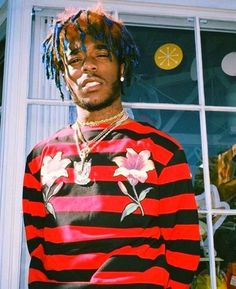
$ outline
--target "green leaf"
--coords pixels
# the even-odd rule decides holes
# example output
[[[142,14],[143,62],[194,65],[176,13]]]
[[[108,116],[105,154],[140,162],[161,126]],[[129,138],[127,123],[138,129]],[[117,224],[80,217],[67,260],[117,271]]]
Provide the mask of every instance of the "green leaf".
[[[141,192],[138,199],[140,203],[146,196],[148,192],[149,194],[149,191],[153,188],[151,187],[150,187],[146,189]]]
[[[129,203],[125,208],[123,212],[121,217],[121,221],[123,221],[124,218],[135,211],[139,206],[138,204],[134,203]]]
[[[51,213],[56,220],[56,218],[55,211],[53,205],[52,204],[48,202],[46,205],[46,207],[49,213]]]
[[[60,190],[62,187],[64,183],[62,182],[58,184],[57,184],[53,190],[51,190],[52,192],[48,198],[48,200],[53,196],[57,194]]]

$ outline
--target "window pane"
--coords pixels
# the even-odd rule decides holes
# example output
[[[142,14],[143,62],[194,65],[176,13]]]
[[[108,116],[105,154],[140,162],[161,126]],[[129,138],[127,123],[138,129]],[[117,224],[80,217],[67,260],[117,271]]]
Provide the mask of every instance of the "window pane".
[[[36,16],[38,17],[33,18],[32,27],[32,43],[31,64],[30,71],[29,94],[28,98],[39,99],[60,99],[60,93],[55,84],[53,80],[46,79],[45,66],[42,62],[42,44],[48,34],[48,31],[52,28],[54,16],[45,16],[40,14]],[[64,99],[70,99],[69,94],[63,86]],[[57,14],[57,9],[51,13]]]
[[[236,87],[235,83],[236,75],[236,56],[235,47],[236,27],[235,23],[229,22],[223,22],[211,23],[214,21],[207,21],[206,24],[202,24],[202,29],[205,29],[201,33],[202,51],[204,75],[204,85],[206,101],[206,105],[231,106],[236,106]],[[211,28],[214,24],[215,29]]]
[[[217,190],[219,197],[220,202],[224,202],[224,205],[222,205],[225,209],[229,208],[234,209],[236,208],[236,189],[235,191],[236,183],[236,154],[235,133],[234,129],[236,128],[236,113],[232,112],[209,112],[206,114],[208,135],[209,153],[210,177],[211,184],[215,186],[215,190]]]
[[[27,134],[26,151],[28,152],[36,143],[49,136],[66,125],[73,122],[75,117],[75,111],[73,106],[58,106],[36,105],[28,105],[28,114],[27,119],[28,117],[27,128]]]
[[[198,100],[197,80],[195,64],[195,55],[194,32],[191,28],[185,29],[162,28],[130,26],[128,29],[132,34],[140,50],[140,63],[137,69],[131,86],[125,90],[124,101],[129,102],[177,103],[188,104],[196,104]]]
[[[229,287],[226,288],[234,288],[235,285],[236,269],[236,216],[224,216],[224,221],[217,229],[214,235],[214,243],[216,255],[221,262],[216,262],[216,268],[219,275],[223,273],[225,274],[225,281]],[[220,215],[215,217],[221,219],[223,216]],[[230,287],[230,284],[234,286]]]

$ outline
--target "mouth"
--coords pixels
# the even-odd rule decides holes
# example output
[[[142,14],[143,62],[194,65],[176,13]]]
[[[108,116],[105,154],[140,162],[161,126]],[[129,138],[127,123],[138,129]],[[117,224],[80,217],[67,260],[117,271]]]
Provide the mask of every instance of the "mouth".
[[[81,85],[81,88],[83,92],[90,92],[98,90],[103,83],[101,80],[95,79],[87,79],[83,81]]]

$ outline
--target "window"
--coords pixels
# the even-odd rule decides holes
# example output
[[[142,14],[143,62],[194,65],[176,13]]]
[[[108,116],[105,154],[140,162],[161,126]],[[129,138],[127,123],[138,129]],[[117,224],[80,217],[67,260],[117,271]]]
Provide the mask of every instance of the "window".
[[[202,259],[193,286],[198,286],[210,277],[212,283],[211,288],[216,289],[216,282],[235,282],[232,278],[234,268],[236,261],[235,235],[236,201],[235,185],[236,169],[235,160],[236,156],[235,139],[236,130],[235,125],[236,114],[235,101],[235,60],[234,41],[236,26],[234,22],[194,18],[151,15],[138,15],[126,13],[120,13],[120,17],[126,22],[140,47],[141,61],[139,68],[135,72],[135,76],[131,87],[125,91],[124,104],[136,120],[146,121],[166,131],[178,139],[183,145],[186,152],[188,161],[192,169],[194,185],[198,204],[202,238]],[[27,139],[26,154],[37,141],[49,135],[56,130],[74,120],[75,116],[71,102],[68,98],[62,103],[59,98],[58,92],[50,81],[46,81],[40,59],[40,45],[57,11],[48,9],[39,9],[35,14],[32,28],[32,47],[29,94],[27,100]],[[23,242],[21,266],[21,280],[20,289],[26,289],[27,253]]]

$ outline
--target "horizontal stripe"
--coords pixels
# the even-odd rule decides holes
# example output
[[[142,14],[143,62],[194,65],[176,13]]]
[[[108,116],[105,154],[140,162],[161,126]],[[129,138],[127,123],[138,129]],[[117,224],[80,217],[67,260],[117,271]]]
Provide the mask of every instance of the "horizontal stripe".
[[[32,175],[28,173],[25,173],[24,178],[24,187],[27,188],[32,188],[38,191],[42,190],[41,189],[41,185],[40,181],[39,181]]]
[[[158,267],[154,267],[142,272],[107,272],[99,271],[95,273],[91,279],[92,284],[93,283],[100,284],[124,284],[141,283],[156,284],[163,285],[167,283],[168,277],[168,272],[163,268]]]
[[[121,213],[103,212],[71,212],[56,212],[57,226],[65,226],[73,224],[73,226],[81,226],[104,227],[111,228],[109,227],[117,228],[121,228]],[[146,215],[142,216],[139,214],[130,214],[123,222],[125,228],[133,228],[135,223],[137,228],[150,228],[154,226],[158,223],[158,217]],[[46,217],[42,216],[33,216],[30,214],[25,214],[25,225],[34,225],[36,229],[41,229],[45,227],[51,228],[55,228],[55,220],[51,214],[47,213]]]
[[[122,182],[127,180],[127,178],[121,175],[114,177],[115,170],[117,169],[117,166],[92,166],[90,176],[91,182],[98,181],[104,181],[111,180],[115,182],[122,181]],[[57,179],[57,182],[72,183],[74,183],[75,177],[74,173],[74,169],[68,167],[67,171],[68,173],[68,177],[61,177]],[[154,184],[157,182],[157,175],[155,170],[153,170],[147,172],[148,176],[147,181],[146,179],[145,183]]]
[[[173,196],[161,199],[159,202],[159,214],[169,214],[174,213],[180,210],[190,210],[195,209],[197,208],[196,201],[194,197],[193,193],[184,193],[184,191],[181,195]]]
[[[194,225],[198,225],[198,221],[197,214],[196,210],[180,210],[176,213],[168,214],[163,214],[158,216],[158,222],[161,227],[169,228],[173,228],[173,224],[191,225],[196,224]]]
[[[160,238],[160,231],[158,227],[144,229],[136,228],[105,228],[90,227],[72,226],[63,226],[55,228],[44,228],[44,237],[46,241],[54,242],[55,243],[66,242],[87,241],[97,239],[121,238],[138,237],[136,238],[144,237],[150,237],[155,236],[155,238]]]
[[[41,155],[39,155],[30,160],[30,162],[28,163],[30,171],[33,174],[35,174],[39,172],[42,164],[41,163]]]
[[[182,163],[174,165],[164,168],[160,175],[158,179],[158,184],[172,183],[180,180],[187,179],[191,179],[191,177],[189,167],[186,163]]]
[[[176,252],[168,250],[166,252],[166,257],[168,261],[169,264],[175,267],[181,268],[183,269],[195,271],[197,269],[200,257],[200,256],[189,254],[185,254],[181,252]]]
[[[172,280],[170,280],[168,284],[170,286],[167,288],[180,289],[188,289],[191,287],[189,286],[191,285],[182,283]]]
[[[140,284],[136,284],[138,283],[132,284],[117,284],[119,285],[113,284],[102,284],[80,283],[75,283],[71,282],[66,284],[59,283],[61,284],[56,283],[36,282],[29,284],[29,289],[137,289],[138,286],[138,289],[163,289],[165,288],[161,285],[145,284],[146,283]]]
[[[69,197],[55,197],[50,200],[53,206],[57,212],[64,212],[68,211],[73,212],[107,212],[122,213],[125,208],[128,204],[133,201],[127,196],[110,196],[98,195],[96,196],[91,196]],[[158,214],[158,201],[153,199],[145,198],[141,203],[143,208],[146,215],[154,215],[154,216]],[[141,211],[139,208],[132,213],[141,215]]]
[[[166,165],[170,159],[173,155],[173,152],[158,144],[156,144],[149,138],[144,139],[136,141],[137,140],[126,138],[117,139],[105,140],[101,141],[99,145],[98,145],[91,151],[90,156],[97,153],[102,154],[110,154],[112,153],[117,156],[117,150],[121,154],[125,154],[127,148],[131,147],[131,148],[135,147],[135,151],[138,153],[144,150],[149,150],[153,156],[151,158],[155,161],[160,163]],[[75,142],[71,143],[66,143],[52,143],[47,144],[47,150],[45,150],[46,154],[43,155],[43,157],[48,156],[53,157],[58,151],[62,152],[62,159],[69,157],[70,159],[78,156],[78,152],[77,147]],[[29,166],[32,173],[37,173],[40,169],[42,156],[39,155],[30,161]]]
[[[44,230],[42,229],[38,229],[33,226],[34,225],[29,225],[25,227],[27,238],[29,240],[30,240],[36,237],[43,238],[44,236]]]
[[[73,135],[74,131],[70,126],[67,126],[59,130],[55,133],[49,137],[41,141],[35,145],[34,150],[35,151],[41,151],[45,144],[50,143],[54,140],[56,140],[58,142],[62,140],[65,140],[61,142],[65,142],[66,139],[70,139]]]
[[[128,138],[125,138],[121,139],[117,139],[107,140],[109,141],[104,140],[97,146],[92,150],[92,153],[115,153],[117,156],[117,152],[122,153],[126,153],[126,149],[130,147],[135,149],[136,153],[139,153],[144,150],[149,150],[151,153],[151,159],[160,163],[166,165],[170,159],[173,155],[173,153],[162,146],[154,143],[150,138],[144,138],[141,140],[135,140]]]
[[[192,184],[192,180],[190,179],[183,179],[185,180],[180,180],[176,181],[173,183],[158,184],[157,188],[158,187],[159,188],[158,193],[159,199],[175,196],[180,195],[183,193],[187,193],[190,192],[190,194],[193,190]]]
[[[55,282],[55,280],[49,280],[45,274],[40,270],[33,268],[30,267],[29,270],[29,283],[31,283],[36,281],[40,282],[38,281],[51,282]]]
[[[54,270],[58,271],[63,270],[86,269],[97,269],[109,259],[113,256],[119,256],[123,255],[128,256],[133,256],[141,258],[141,259],[154,260],[160,255],[164,254],[165,250],[164,245],[157,249],[151,247],[147,245],[143,245],[135,247],[129,246],[125,246],[112,251],[108,253],[92,253],[73,255],[46,255],[42,256],[40,251],[38,255],[34,254],[40,260],[43,256],[43,262],[46,270]],[[127,261],[129,260],[127,256]],[[126,263],[127,264],[131,262]]]
[[[28,199],[23,199],[23,205],[24,213],[33,216],[37,216],[44,217],[46,214],[45,206],[44,203],[40,202],[36,202],[27,200]]]
[[[154,133],[159,136],[165,139],[170,142],[174,143],[176,146],[180,147],[180,145],[177,140],[163,131],[159,130],[156,128],[146,123],[138,122],[133,122],[132,125],[128,124],[128,130],[134,133],[146,135],[147,134],[152,134]]]
[[[199,235],[199,226],[198,224],[194,225],[187,225],[189,224],[184,225],[180,225],[176,224],[173,228],[161,228],[161,231],[163,236],[165,240],[199,240],[200,236]]]
[[[115,238],[98,240],[85,241],[81,241],[70,243],[58,243],[44,242],[45,246],[50,254],[55,255],[59,254],[60,255],[74,255],[81,254],[98,253],[96,252],[103,253],[108,253],[117,249],[118,248],[126,247],[128,245],[132,246],[133,248],[141,246],[146,246],[149,248],[157,249],[161,247],[163,243],[163,241],[159,239],[154,238],[145,238],[141,237],[137,239],[136,237],[132,237],[123,239],[119,238]]]
[[[175,280],[176,283],[184,284],[188,284],[189,285],[192,281],[193,277],[193,273],[195,273],[191,270],[188,270],[176,267],[169,264],[168,269],[169,272],[172,280]]]

